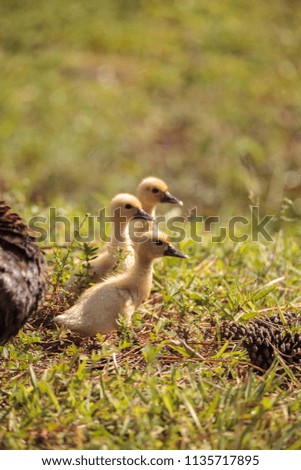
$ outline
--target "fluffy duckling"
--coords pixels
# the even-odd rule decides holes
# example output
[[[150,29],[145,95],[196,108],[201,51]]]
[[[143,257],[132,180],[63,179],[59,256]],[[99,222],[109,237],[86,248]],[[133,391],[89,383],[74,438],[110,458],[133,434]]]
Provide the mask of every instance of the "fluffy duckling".
[[[137,196],[141,203],[143,208],[146,212],[154,217],[155,213],[156,206],[161,203],[177,204],[181,206],[183,205],[183,202],[176,198],[169,192],[167,184],[162,180],[155,177],[147,177],[141,181],[137,189]]]
[[[112,241],[106,246],[99,256],[90,262],[90,273],[91,279],[95,282],[99,282],[109,276],[117,267],[122,271],[127,269],[134,264],[134,253],[132,245],[128,235],[127,227],[130,220],[139,219],[146,221],[151,221],[152,217],[143,209],[141,203],[135,196],[128,194],[118,194],[111,202],[111,214],[113,225]],[[123,260],[119,263],[121,257]]]
[[[46,265],[43,254],[31,234],[28,228],[19,215],[10,211],[10,207],[6,205],[4,201],[0,201],[0,345],[4,344],[11,337],[17,334],[18,330],[23,326],[30,314],[36,310],[39,304],[43,301],[46,290],[46,280],[47,276]]]
[[[98,333],[107,333],[118,328],[117,322],[119,315],[123,315],[129,324],[136,308],[149,296],[152,284],[153,262],[156,258],[167,256],[172,256],[182,258],[188,257],[169,243],[165,234],[159,233],[157,237],[153,238],[152,232],[149,232],[143,235],[143,240],[135,245],[135,262],[133,267],[128,272],[111,277],[101,284],[96,285],[88,289],[79,299],[77,303],[63,314],[53,318],[56,322],[67,327],[71,330],[85,336],[92,336]]]

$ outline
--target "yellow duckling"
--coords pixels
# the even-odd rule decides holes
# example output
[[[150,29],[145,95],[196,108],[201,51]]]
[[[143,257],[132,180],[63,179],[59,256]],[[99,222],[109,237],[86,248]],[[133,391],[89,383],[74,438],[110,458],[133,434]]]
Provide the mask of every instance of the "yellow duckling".
[[[88,289],[79,299],[77,303],[61,315],[54,318],[56,322],[67,327],[71,330],[85,336],[92,336],[98,333],[107,333],[118,328],[117,319],[122,314],[129,324],[135,310],[150,293],[152,284],[152,275],[153,271],[152,267],[154,259],[164,256],[172,256],[182,258],[188,257],[169,243],[165,234],[161,233],[154,239],[151,232],[147,232],[139,242],[135,246],[135,261],[134,265],[128,272],[111,277],[101,284],[98,284]]]
[[[137,189],[137,196],[141,203],[144,210],[151,215],[155,219],[156,206],[161,203],[168,203],[183,206],[183,202],[175,197],[169,192],[167,184],[162,180],[158,178],[150,176],[142,180]],[[128,228],[129,232],[129,237],[134,240],[142,234],[153,229],[156,233],[158,230],[155,220],[154,223],[145,221],[134,221],[130,223]]]
[[[99,282],[107,277],[118,267],[122,271],[127,269],[133,265],[134,261],[134,253],[132,245],[128,235],[127,228],[129,222],[133,219],[139,219],[151,222],[152,218],[147,212],[143,210],[140,202],[135,196],[128,194],[118,194],[111,202],[111,214],[113,226],[112,240],[104,249],[99,256],[90,262],[90,269],[89,273],[93,282]],[[120,263],[118,261],[122,259]]]
[[[156,206],[161,203],[177,204],[183,207],[183,202],[176,198],[169,192],[167,184],[162,180],[155,177],[150,176],[142,180],[137,189],[137,196],[141,203],[143,208],[146,212],[154,217],[155,213]]]

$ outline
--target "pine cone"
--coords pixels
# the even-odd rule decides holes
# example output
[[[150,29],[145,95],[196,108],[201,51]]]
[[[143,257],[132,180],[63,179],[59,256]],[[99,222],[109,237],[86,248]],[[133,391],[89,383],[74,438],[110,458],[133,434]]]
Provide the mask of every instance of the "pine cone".
[[[266,370],[270,367],[278,353],[286,363],[301,366],[301,337],[300,333],[294,333],[287,327],[300,326],[301,322],[301,318],[293,313],[283,314],[287,325],[283,325],[280,315],[274,315],[270,317],[260,318],[250,321],[247,325],[243,325],[234,321],[224,321],[221,326],[221,335],[222,339],[231,340],[242,340],[242,345],[247,351],[252,364]]]

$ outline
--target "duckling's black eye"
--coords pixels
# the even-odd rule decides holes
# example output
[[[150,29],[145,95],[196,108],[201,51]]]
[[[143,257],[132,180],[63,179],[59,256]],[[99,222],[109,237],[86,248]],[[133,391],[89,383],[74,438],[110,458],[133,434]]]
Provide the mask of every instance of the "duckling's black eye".
[[[130,204],[126,204],[125,207],[127,209],[132,209],[132,205]]]
[[[163,241],[159,240],[155,241],[155,244],[158,246],[162,246],[163,245]]]
[[[159,189],[157,188],[153,188],[152,191],[152,193],[156,194],[159,193]]]

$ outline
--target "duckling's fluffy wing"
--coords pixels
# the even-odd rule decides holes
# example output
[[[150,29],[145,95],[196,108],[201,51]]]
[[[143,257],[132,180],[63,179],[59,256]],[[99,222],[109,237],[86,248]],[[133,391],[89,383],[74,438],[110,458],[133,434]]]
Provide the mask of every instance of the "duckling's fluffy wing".
[[[61,315],[57,316],[54,320],[58,323],[67,327],[71,330],[86,336],[92,336],[98,333],[106,333],[118,329],[117,319],[119,315],[124,315],[128,322],[133,314],[135,309],[135,305],[132,297],[126,289],[120,288],[111,283],[106,283],[94,286],[86,291],[76,304]]]
[[[106,250],[90,262],[90,274],[95,282],[102,280],[111,273],[115,266],[117,262],[117,258],[110,250],[106,249]]]
[[[108,247],[106,251],[90,262],[90,273],[93,281],[98,282],[103,281],[110,277],[115,272],[124,272],[129,270],[134,264],[134,249],[130,246],[125,245],[118,248]]]
[[[133,248],[129,247],[130,248],[126,251],[124,251],[123,256],[118,266],[117,265],[117,270],[121,272],[126,272],[130,270],[134,265],[135,261],[135,256]]]

